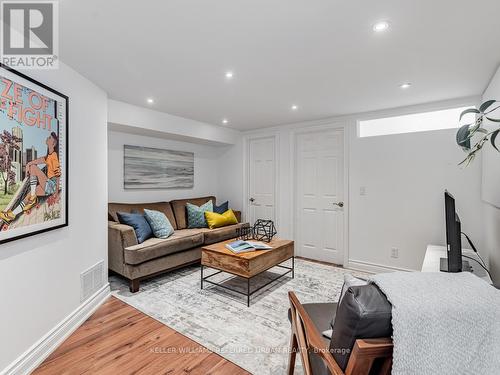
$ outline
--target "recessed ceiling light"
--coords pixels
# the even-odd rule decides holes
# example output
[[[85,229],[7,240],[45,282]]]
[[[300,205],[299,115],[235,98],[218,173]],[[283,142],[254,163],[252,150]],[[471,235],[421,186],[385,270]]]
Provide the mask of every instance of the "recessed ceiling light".
[[[225,77],[228,79],[232,79],[233,77],[233,72],[231,71],[229,71],[225,73]]]
[[[389,23],[385,21],[380,21],[382,22],[376,22],[378,23],[374,24],[373,29],[375,32],[381,32],[385,31],[389,29]]]
[[[224,124],[228,124],[229,121],[227,119],[223,119],[222,122]]]
[[[293,105],[292,104],[291,109],[295,111],[296,109],[297,111],[298,107],[297,105]]]
[[[410,88],[412,84],[409,82],[407,82],[400,85],[401,90],[402,89],[406,89]]]
[[[154,103],[154,99],[150,98],[148,98],[147,101],[147,103],[152,104]]]

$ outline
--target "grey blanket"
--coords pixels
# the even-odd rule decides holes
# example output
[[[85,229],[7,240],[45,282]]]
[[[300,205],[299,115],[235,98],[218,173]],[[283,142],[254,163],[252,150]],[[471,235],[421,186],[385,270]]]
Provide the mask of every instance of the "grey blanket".
[[[384,293],[392,305],[392,316],[394,349],[392,374],[444,375],[471,374],[477,375],[500,374],[500,291],[470,273],[444,273],[397,272],[375,275],[370,278]]]

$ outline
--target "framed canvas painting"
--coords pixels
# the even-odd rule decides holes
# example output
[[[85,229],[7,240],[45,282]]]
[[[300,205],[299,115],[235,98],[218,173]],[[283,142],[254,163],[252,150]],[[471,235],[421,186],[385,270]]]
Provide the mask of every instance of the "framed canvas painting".
[[[170,189],[175,188],[179,189],[188,188],[193,188],[194,182],[194,153],[137,146],[128,145],[124,145],[124,189]]]
[[[68,226],[68,97],[57,91],[0,63],[0,244],[9,241]]]

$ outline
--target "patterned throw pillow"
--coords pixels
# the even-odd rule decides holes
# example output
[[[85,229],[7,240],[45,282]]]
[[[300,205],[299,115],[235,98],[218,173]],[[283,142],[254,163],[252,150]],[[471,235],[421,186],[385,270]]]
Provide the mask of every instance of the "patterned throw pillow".
[[[229,210],[229,206],[228,201],[225,202],[218,206],[215,203],[212,211],[218,214],[222,214]]]
[[[170,222],[164,213],[154,210],[144,209],[144,215],[147,221],[151,227],[155,237],[164,239],[169,237],[175,232]]]
[[[212,199],[206,203],[200,206],[199,207],[190,203],[186,203],[187,217],[188,228],[207,228],[207,223],[205,217],[204,211],[213,212],[213,206]]]
[[[143,242],[147,239],[152,237],[153,233],[152,229],[147,221],[143,215],[138,213],[133,213],[117,212],[117,216],[120,223],[131,226],[134,230],[136,235],[137,240],[139,244]]]

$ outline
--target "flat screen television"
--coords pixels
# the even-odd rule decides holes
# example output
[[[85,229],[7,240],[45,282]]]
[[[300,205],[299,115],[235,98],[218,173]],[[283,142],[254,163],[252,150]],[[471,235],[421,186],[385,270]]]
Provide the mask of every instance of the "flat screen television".
[[[440,270],[444,272],[461,272],[463,268],[461,240],[461,223],[455,208],[455,198],[446,190],[444,194],[445,198],[445,208],[446,230],[446,236],[447,258],[441,258]]]

